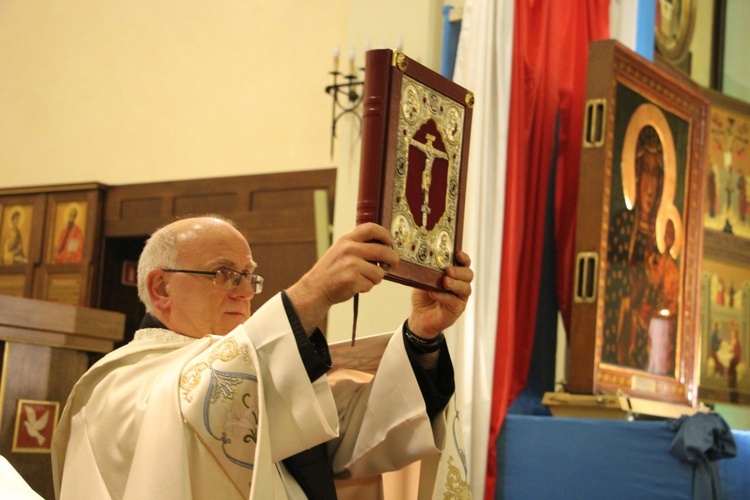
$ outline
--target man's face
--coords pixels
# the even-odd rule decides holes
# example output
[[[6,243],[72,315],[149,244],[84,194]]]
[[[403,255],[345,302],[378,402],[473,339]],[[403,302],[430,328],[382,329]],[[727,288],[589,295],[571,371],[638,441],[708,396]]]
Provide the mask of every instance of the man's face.
[[[165,312],[166,326],[181,334],[199,338],[207,334],[225,335],[250,317],[250,301],[255,296],[244,277],[236,289],[230,290],[214,285],[212,276],[181,273],[164,273],[169,301],[169,310]],[[212,219],[193,219],[186,229],[179,232],[176,239],[179,256],[179,268],[189,270],[212,271],[227,269],[242,272],[253,272],[256,266],[247,241],[238,231],[226,223]]]

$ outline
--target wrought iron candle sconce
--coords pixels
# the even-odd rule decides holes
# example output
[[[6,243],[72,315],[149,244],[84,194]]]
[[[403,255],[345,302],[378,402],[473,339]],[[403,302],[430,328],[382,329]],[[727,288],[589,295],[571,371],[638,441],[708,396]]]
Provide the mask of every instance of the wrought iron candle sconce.
[[[356,117],[360,124],[360,131],[362,118],[358,111],[363,99],[363,91],[364,79],[358,80],[358,73],[364,72],[364,68],[356,68],[354,62],[354,55],[353,50],[350,54],[349,59],[350,66],[348,75],[338,71],[338,48],[334,48],[334,69],[330,73],[333,77],[333,83],[325,88],[325,92],[332,96],[332,109],[331,142],[330,150],[331,158],[333,158],[337,124],[342,117],[350,114]]]

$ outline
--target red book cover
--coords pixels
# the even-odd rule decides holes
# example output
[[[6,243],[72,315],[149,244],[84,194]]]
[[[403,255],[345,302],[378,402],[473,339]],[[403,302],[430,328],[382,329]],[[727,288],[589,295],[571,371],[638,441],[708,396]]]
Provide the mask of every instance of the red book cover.
[[[356,223],[375,222],[389,229],[394,237],[394,247],[401,255],[401,263],[387,275],[386,279],[415,287],[440,290],[444,270],[455,262],[455,254],[461,247],[464,200],[472,113],[474,98],[472,93],[432,70],[409,58],[401,52],[388,49],[368,50],[366,57],[361,159]]]

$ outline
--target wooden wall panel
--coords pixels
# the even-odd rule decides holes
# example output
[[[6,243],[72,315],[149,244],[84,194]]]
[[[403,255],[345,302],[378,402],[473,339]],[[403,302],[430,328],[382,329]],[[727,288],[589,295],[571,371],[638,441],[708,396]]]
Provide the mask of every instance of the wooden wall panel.
[[[117,186],[110,187],[105,204],[104,237],[145,236],[151,234],[154,229],[172,221],[177,217],[208,213],[217,213],[231,218],[237,222],[243,218],[248,224],[274,224],[282,227],[301,228],[309,221],[296,219],[297,213],[288,209],[300,209],[304,212],[313,212],[313,192],[317,189],[325,189],[329,195],[329,206],[333,208],[336,170],[331,169],[258,175]],[[245,220],[245,216],[260,212],[258,217]],[[255,229],[252,225],[246,229]]]
[[[14,342],[2,342],[4,354],[2,364],[2,416],[0,420],[0,451],[36,492],[46,499],[54,498],[51,471],[50,453],[12,453],[13,434],[16,420],[17,403],[19,399],[58,402],[61,411],[74,384],[88,367],[89,359],[87,354],[80,351]]]
[[[272,296],[292,284],[313,265],[317,258],[314,201],[314,191],[325,190],[328,194],[329,207],[333,207],[336,170],[322,170],[119,186],[112,186],[107,193],[104,222],[105,249],[103,259],[102,279],[98,307],[127,314],[127,324],[124,342],[129,341],[145,312],[137,297],[135,286],[121,284],[121,272],[124,261],[136,262],[147,237],[156,229],[180,217],[210,213],[218,214],[233,220],[251,245],[254,258],[259,264],[258,272],[266,279],[264,291],[253,299],[252,307],[255,311]],[[333,216],[331,208],[328,215],[329,223]]]

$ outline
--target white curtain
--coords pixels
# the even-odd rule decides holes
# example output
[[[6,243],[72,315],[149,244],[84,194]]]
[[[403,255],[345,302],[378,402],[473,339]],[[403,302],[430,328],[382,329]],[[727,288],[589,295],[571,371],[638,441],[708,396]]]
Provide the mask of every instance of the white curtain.
[[[473,117],[465,211],[463,245],[472,258],[472,268],[475,273],[472,295],[465,314],[448,337],[456,368],[458,408],[465,438],[473,498],[483,498],[485,480],[497,321],[505,189],[509,102],[511,74],[514,1],[478,0],[465,0],[464,9],[453,81],[474,92],[476,101]]]

